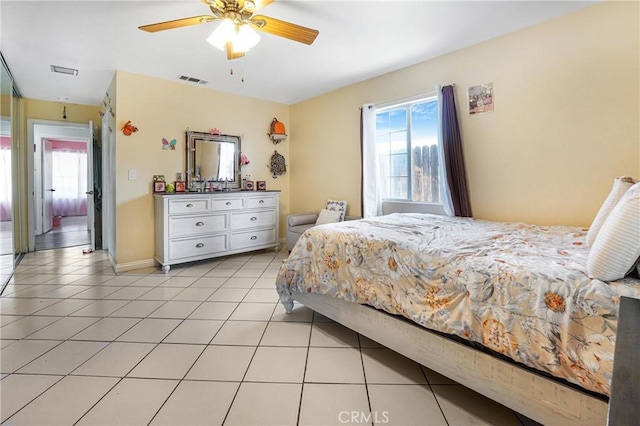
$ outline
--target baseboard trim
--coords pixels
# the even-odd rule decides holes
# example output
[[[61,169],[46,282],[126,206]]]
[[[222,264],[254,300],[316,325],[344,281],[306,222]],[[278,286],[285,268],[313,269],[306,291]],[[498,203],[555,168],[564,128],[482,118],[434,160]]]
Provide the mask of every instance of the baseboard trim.
[[[117,264],[114,265],[114,269],[117,274],[133,270],[147,268],[156,266],[154,259],[146,259],[132,262]]]

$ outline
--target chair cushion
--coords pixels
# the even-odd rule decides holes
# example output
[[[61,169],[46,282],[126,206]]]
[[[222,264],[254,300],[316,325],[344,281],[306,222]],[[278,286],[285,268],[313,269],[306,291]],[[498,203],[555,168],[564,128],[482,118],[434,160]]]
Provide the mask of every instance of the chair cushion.
[[[299,234],[303,234],[306,230],[316,225],[313,223],[311,224],[306,224],[294,226],[290,226],[287,228],[287,232],[291,232]]]
[[[315,224],[319,214],[313,213],[307,213],[305,214],[291,214],[287,216],[287,224],[289,227],[301,225],[306,224]]]

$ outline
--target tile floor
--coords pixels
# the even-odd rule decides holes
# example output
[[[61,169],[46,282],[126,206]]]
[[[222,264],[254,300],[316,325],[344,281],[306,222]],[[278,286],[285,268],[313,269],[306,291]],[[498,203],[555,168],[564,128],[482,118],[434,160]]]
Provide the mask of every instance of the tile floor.
[[[156,267],[115,275],[103,252],[82,255],[79,247],[28,253],[0,299],[1,327],[0,422],[9,425],[31,424],[180,425],[327,425],[338,424],[453,425],[487,424],[496,425],[532,424],[530,420],[451,381],[298,304],[292,315],[285,314],[274,289],[274,279],[285,253],[262,252],[173,267],[167,276]]]

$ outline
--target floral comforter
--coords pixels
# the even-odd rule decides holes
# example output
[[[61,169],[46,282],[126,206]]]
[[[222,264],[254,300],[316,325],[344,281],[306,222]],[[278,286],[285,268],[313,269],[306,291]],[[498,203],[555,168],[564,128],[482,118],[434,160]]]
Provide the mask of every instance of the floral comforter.
[[[375,307],[407,318],[427,328],[458,336],[480,344],[525,365],[567,380],[591,391],[609,396],[619,301],[621,295],[640,298],[640,280],[629,278],[609,283],[591,279],[585,274],[588,249],[585,245],[585,229],[557,226],[543,227],[519,223],[503,223],[420,214],[395,214],[376,218],[313,227],[302,236],[281,268],[275,283],[283,303],[290,299],[290,291],[317,293]]]

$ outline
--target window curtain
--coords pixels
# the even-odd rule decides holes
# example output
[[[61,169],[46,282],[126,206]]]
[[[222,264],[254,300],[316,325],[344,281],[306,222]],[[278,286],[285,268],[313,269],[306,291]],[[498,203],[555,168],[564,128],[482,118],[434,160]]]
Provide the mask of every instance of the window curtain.
[[[382,215],[382,207],[381,196],[379,190],[382,186],[377,166],[375,138],[376,120],[376,110],[374,104],[364,104],[361,109],[361,147],[362,169],[361,190],[362,198],[362,213],[364,218],[374,217]]]
[[[12,180],[12,162],[11,139],[7,137],[0,137],[1,141],[0,150],[0,221],[10,221],[12,218],[11,200],[12,192],[11,184]]]
[[[438,103],[441,107],[442,143],[446,173],[446,181],[448,185],[450,193],[450,198],[455,216],[468,217],[472,217],[472,213],[468,189],[462,146],[462,142],[456,108],[454,92],[454,87],[450,85],[442,87],[441,94],[442,101]]]
[[[77,150],[65,149],[65,150],[52,150],[52,165],[54,171],[52,181],[53,187],[55,191],[53,194],[53,216],[83,216],[87,215],[87,155],[86,150]]]

